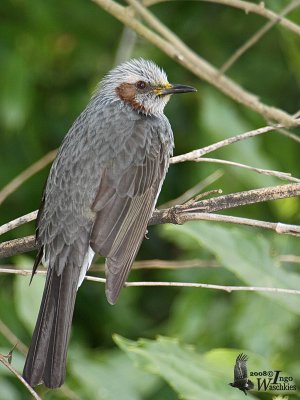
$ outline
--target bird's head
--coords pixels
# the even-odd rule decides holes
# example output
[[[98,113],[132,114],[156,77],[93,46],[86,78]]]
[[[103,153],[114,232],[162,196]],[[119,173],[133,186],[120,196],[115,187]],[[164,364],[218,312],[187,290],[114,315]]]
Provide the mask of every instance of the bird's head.
[[[168,81],[166,73],[153,62],[148,60],[140,59],[133,59],[118,66],[109,72],[100,84],[100,93],[104,100],[111,103],[116,102],[129,106],[136,111],[148,115],[157,115],[162,114],[165,106],[169,100],[171,95],[178,93],[194,92],[196,89],[190,86],[171,84]]]

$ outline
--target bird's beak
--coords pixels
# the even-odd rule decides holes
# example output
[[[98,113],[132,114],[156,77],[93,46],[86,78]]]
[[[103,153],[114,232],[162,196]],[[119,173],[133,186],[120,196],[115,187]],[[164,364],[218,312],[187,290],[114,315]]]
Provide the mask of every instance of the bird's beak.
[[[180,93],[196,92],[197,90],[197,89],[191,86],[184,85],[178,84],[168,84],[164,87],[162,87],[157,90],[157,94],[160,95],[168,95]]]

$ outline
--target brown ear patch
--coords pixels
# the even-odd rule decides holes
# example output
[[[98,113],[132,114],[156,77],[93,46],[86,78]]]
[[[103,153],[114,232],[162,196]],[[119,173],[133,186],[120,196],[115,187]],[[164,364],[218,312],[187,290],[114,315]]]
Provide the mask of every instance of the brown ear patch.
[[[138,110],[146,111],[143,105],[136,101],[136,97],[137,89],[135,85],[136,84],[125,83],[121,83],[116,89],[116,91],[121,100],[125,102],[126,103],[131,105],[133,109]]]

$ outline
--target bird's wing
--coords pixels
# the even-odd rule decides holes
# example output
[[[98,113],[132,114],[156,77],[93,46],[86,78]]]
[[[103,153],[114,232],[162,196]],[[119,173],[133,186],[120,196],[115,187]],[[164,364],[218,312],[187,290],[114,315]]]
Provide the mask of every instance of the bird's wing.
[[[247,365],[246,365],[248,358],[246,354],[240,353],[237,358],[236,361],[234,369],[234,381],[237,381],[247,379]]]
[[[162,141],[158,132],[161,126],[152,125],[145,121],[138,121],[135,125],[131,135],[125,143],[122,149],[107,167],[103,169],[98,191],[93,206],[93,211],[97,213],[90,240],[91,248],[107,258],[106,265],[106,293],[108,301],[114,304],[125,281],[146,232],[148,221],[153,211],[166,171],[171,150]]]

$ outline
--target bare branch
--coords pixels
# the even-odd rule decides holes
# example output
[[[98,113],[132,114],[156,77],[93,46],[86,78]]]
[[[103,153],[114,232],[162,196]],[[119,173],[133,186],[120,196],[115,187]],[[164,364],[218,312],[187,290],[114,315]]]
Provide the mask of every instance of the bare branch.
[[[283,128],[279,129],[277,129],[278,132],[287,137],[299,143],[300,143],[300,137],[298,135],[294,134]]]
[[[176,205],[177,204],[182,204],[192,198],[197,194],[203,190],[205,188],[213,183],[225,174],[220,170],[217,170],[200,182],[198,183],[190,189],[188,190],[178,197],[170,201],[159,206],[160,209],[164,208],[168,208]]]
[[[28,351],[28,347],[16,336],[4,322],[0,319],[0,331],[3,336],[14,346],[23,354],[26,355]],[[74,400],[80,400],[76,393],[71,390],[65,383],[60,389],[61,393],[63,393],[66,397],[67,398]],[[7,269],[3,269],[0,273],[14,273],[14,271],[18,271],[11,268]],[[25,271],[30,273],[25,273],[21,271],[18,275],[31,275],[33,271]],[[6,359],[6,356],[1,356],[0,354],[0,358],[3,357]]]
[[[155,282],[146,281],[142,282],[126,282],[123,287],[141,287],[139,286],[148,287],[181,287],[199,288],[219,290],[225,291],[229,293],[235,291],[246,291],[261,292],[282,293],[289,294],[300,295],[300,290],[289,289],[281,288],[261,287],[241,286],[228,286],[209,284],[202,283],[182,282]],[[86,276],[85,279],[89,281],[92,281],[101,283],[105,283],[107,281],[103,278],[94,277],[90,276]]]
[[[196,54],[190,49],[174,34],[136,0],[128,0],[138,14],[155,30],[160,33],[158,34],[145,26],[134,17],[131,11],[112,0],[92,0],[109,13],[114,16],[127,26],[134,30],[144,38],[158,47],[165,53],[191,71],[200,78],[205,80],[217,88],[236,101],[263,115],[265,119],[278,121],[285,127],[290,127],[295,125],[294,118],[285,112],[274,107],[268,106],[259,101],[257,97],[241,88],[240,86],[228,78],[219,74],[219,71],[206,61]]]
[[[57,150],[53,150],[48,153],[39,160],[30,166],[22,172],[5,186],[0,192],[0,204],[2,204],[4,200],[28,179],[47,165],[54,160],[55,156],[56,156]]]
[[[0,319],[0,331],[3,336],[14,346],[24,355],[26,355],[28,350],[27,346],[16,336],[4,322]]]
[[[43,400],[38,395],[32,388],[25,380],[20,373],[16,371],[16,370],[9,362],[4,355],[0,354],[0,362],[16,376],[19,381],[23,384],[33,397],[34,399],[39,400]]]
[[[192,213],[188,212],[186,213],[182,212],[178,212],[175,217],[178,224],[183,224],[189,221],[197,221],[201,220],[219,222],[251,226],[251,227],[262,228],[272,230],[279,234],[287,234],[296,236],[300,236],[300,226],[280,223],[276,223],[268,222],[245,218],[217,214],[209,213]],[[176,208],[178,211],[178,206]]]
[[[189,213],[209,213],[251,204],[290,197],[295,197],[300,195],[300,184],[287,184],[289,185],[284,185],[266,188],[250,190],[212,198],[208,199],[202,200],[186,208],[182,206],[177,206],[170,209],[162,210],[156,210],[153,214],[148,225],[167,223],[184,223],[180,221],[180,213],[184,213],[186,215]]]
[[[218,217],[220,222],[230,222],[276,230],[275,231],[280,234],[284,234],[299,235],[299,226],[295,225],[290,225],[279,223],[271,223],[260,221],[244,219],[234,220],[234,217],[218,216],[211,216],[212,212],[233,208],[240,206],[284,198],[300,196],[300,184],[285,185],[259,189],[225,195],[199,201],[193,204],[183,205],[161,210],[155,210],[148,224],[152,225],[168,223],[177,224],[182,224],[188,221],[197,220],[214,220]],[[22,238],[0,243],[0,257],[8,257],[20,253],[36,249],[35,240],[34,235]],[[225,220],[225,218],[231,218],[231,221]],[[26,220],[26,216],[24,216],[22,220]]]
[[[18,227],[24,224],[34,220],[36,219],[38,211],[37,210],[20,217],[1,226],[0,227],[0,235],[1,235]]]
[[[133,269],[176,269],[199,268],[212,268],[221,267],[220,263],[214,260],[198,259],[185,260],[173,261],[162,260],[152,259],[154,260],[135,261],[133,265]],[[104,264],[103,269],[104,271]]]
[[[240,286],[228,286],[209,284],[202,283],[182,282],[155,282],[146,281],[142,282],[126,282],[123,287],[138,287],[142,286],[161,287],[182,287],[201,288],[210,289],[221,290],[225,291],[229,293],[235,291],[244,291],[265,292],[278,293],[293,294],[300,295],[300,290],[288,289],[282,288],[262,287]],[[32,271],[30,270],[6,270],[0,269],[0,273],[13,273],[23,275],[31,275]],[[101,283],[105,283],[107,279],[88,275],[84,279],[88,281],[98,282]],[[46,271],[42,271],[38,270],[36,273],[39,275],[46,275]]]
[[[281,262],[298,263],[300,264],[300,256],[292,255],[281,255],[280,257],[279,255],[279,259]]]
[[[197,0],[199,1],[203,1],[212,3],[216,3],[232,7],[243,10],[247,14],[253,13],[264,17],[272,21],[276,21],[280,18],[278,24],[290,30],[296,34],[300,35],[300,27],[295,23],[285,18],[281,17],[273,11],[266,8],[264,2],[257,3],[259,4],[241,0]],[[167,1],[172,1],[170,0],[143,0],[143,4],[147,7],[159,3]]]
[[[32,251],[37,249],[37,247],[35,243],[35,237],[36,236],[32,235],[30,236],[24,237],[0,243],[0,257],[3,258],[9,257],[18,254],[27,252]]]
[[[256,43],[274,26],[280,22],[281,18],[286,15],[294,9],[299,6],[300,2],[299,0],[294,0],[289,4],[285,7],[275,20],[272,20],[268,22],[252,36],[238,49],[232,55],[222,66],[220,69],[220,73],[225,73],[244,53],[251,47]]]
[[[240,134],[233,136],[215,143],[205,147],[177,156],[171,158],[170,163],[173,164],[186,161],[192,161],[196,160],[206,154],[214,151],[218,149],[229,145],[237,142],[243,140],[276,130],[282,126],[279,125],[275,126],[267,126],[253,130]],[[296,119],[295,122],[300,125],[300,119]]]
[[[209,259],[195,259],[176,261],[161,260],[157,259],[150,260],[136,261],[132,264],[132,269],[138,270],[143,269],[170,269],[174,270],[178,269],[201,268],[214,268],[221,267],[221,264],[215,260]],[[19,275],[24,276],[31,276],[32,270],[24,268],[16,268],[12,266],[8,265],[0,265],[0,273],[7,274]],[[89,271],[94,272],[105,272],[105,264],[93,264],[89,270]],[[9,328],[4,328],[2,333],[2,322],[0,319],[0,331],[7,339],[9,336],[7,332],[9,332]],[[46,275],[46,271],[43,267],[42,269],[38,269],[38,273],[42,275]],[[13,345],[17,340],[18,342],[18,337],[14,342],[10,341]],[[5,336],[3,332],[6,332]]]
[[[276,177],[285,180],[287,180],[300,183],[300,179],[294,177],[289,173],[265,169],[262,169],[254,167],[244,164],[230,161],[226,160],[211,158],[198,158],[200,159],[196,159],[193,161],[200,162],[218,163],[221,164],[228,165],[241,168],[248,169],[257,173]]]
[[[179,269],[200,268],[218,268],[223,266],[217,261],[212,259],[190,259],[186,260],[172,261],[157,259],[150,260],[134,261],[132,268],[137,270],[142,269],[168,269],[175,270]],[[10,265],[0,265],[0,273],[6,273],[11,274],[22,275],[27,276],[32,274],[32,270],[20,267],[16,268]],[[300,264],[300,256],[295,255],[291,254],[285,255],[279,255],[277,259],[281,262]],[[95,272],[105,272],[105,264],[100,264],[94,263],[88,271]],[[5,333],[5,329],[10,329],[8,328],[2,329],[2,322],[0,319],[0,331],[9,341],[9,335]],[[10,343],[13,344],[19,339],[15,337],[15,340],[10,340]],[[41,271],[40,270],[41,274],[45,274],[45,271]]]

